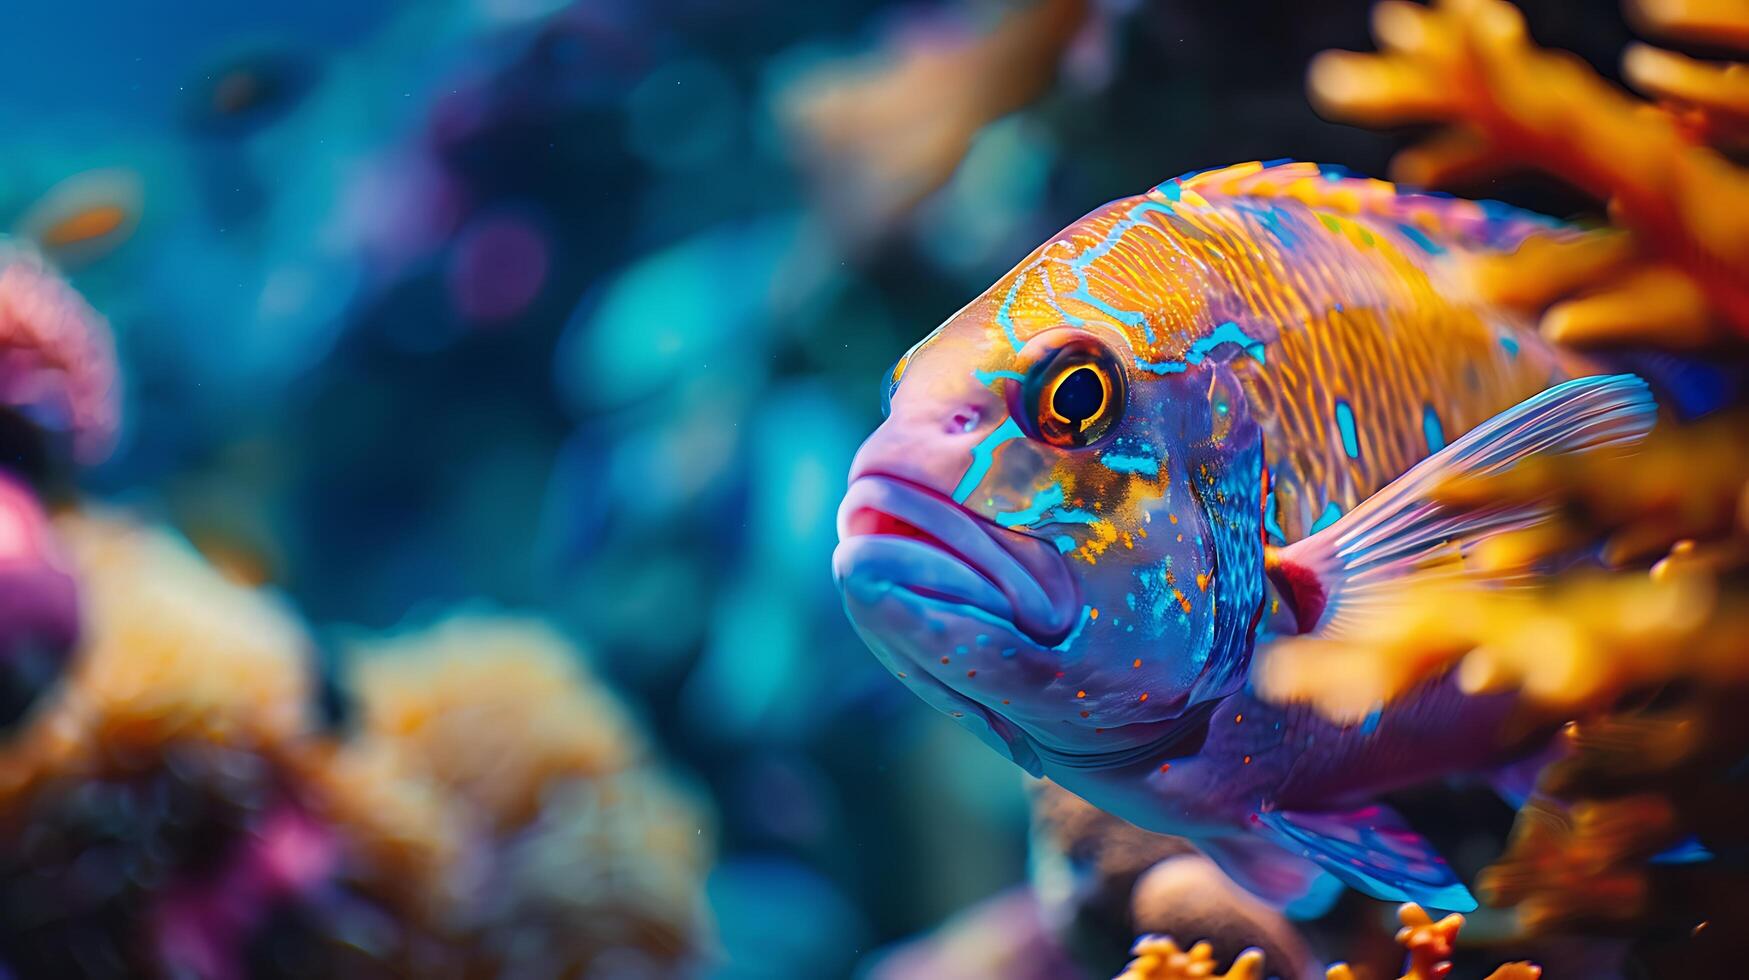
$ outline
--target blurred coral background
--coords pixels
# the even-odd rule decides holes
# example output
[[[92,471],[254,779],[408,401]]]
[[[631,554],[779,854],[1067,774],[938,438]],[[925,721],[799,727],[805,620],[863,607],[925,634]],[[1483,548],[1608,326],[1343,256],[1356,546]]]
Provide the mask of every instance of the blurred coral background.
[[[0,698],[0,977],[1106,977],[1123,970],[1137,934],[1174,933],[1137,949],[1136,977],[1211,976],[1185,949],[1209,938],[1223,967],[1245,946],[1262,946],[1270,975],[1317,976],[1336,958],[1368,977],[1397,976],[1394,910],[1350,897],[1337,918],[1300,928],[1241,894],[1180,842],[1141,833],[1019,773],[892,681],[849,628],[828,574],[836,507],[853,450],[880,418],[879,381],[896,356],[1058,228],[1097,204],[1193,169],[1286,155],[1487,197],[1633,235],[1497,273],[1497,289],[1575,345],[1641,335],[1689,351],[1747,331],[1741,222],[1715,234],[1654,195],[1625,194],[1584,160],[1528,173],[1461,124],[1475,108],[1415,98],[1439,51],[1313,59],[1403,41],[1363,0],[831,0],[306,0],[299,3],[20,3],[7,11],[0,63],[0,449],[12,460],[0,504],[41,554],[10,572],[0,618],[9,663]],[[1568,583],[1541,608],[1475,609],[1479,632],[1446,659],[1502,688],[1539,683],[1512,645],[1527,620],[1600,623],[1598,609],[1666,609],[1659,643],[1562,633],[1598,675],[1531,691],[1554,711],[1606,710],[1646,679],[1686,673],[1644,651],[1745,634],[1730,582],[1645,577]],[[1741,420],[1667,458],[1714,458],[1719,473],[1600,502],[1573,490],[1569,535],[1638,535],[1636,558],[1741,567]],[[1572,896],[1607,883],[1606,934],[1668,893],[1618,867],[1534,894],[1559,865],[1521,825],[1494,895],[1557,924],[1597,922]],[[1616,83],[1635,30],[1615,3],[1525,0],[1530,35]],[[1672,139],[1742,150],[1749,97],[1706,112],[1693,62],[1638,46],[1639,87],[1678,105]],[[1551,977],[1619,976],[1617,940],[1516,940],[1509,912],[1483,912],[1456,977],[1520,956],[1544,959]],[[1697,796],[1680,788],[1645,795],[1630,817],[1672,838],[1704,814],[1743,814],[1742,794]],[[1494,800],[1444,809],[1471,872],[1498,856],[1514,814]],[[1286,658],[1275,682],[1338,713],[1395,690],[1354,648],[1341,674],[1375,686],[1324,690]],[[1432,596],[1378,645],[1426,644],[1465,597]],[[1749,15],[1723,0],[1697,51],[1714,56],[1749,37]],[[1404,910],[1405,942],[1449,953],[1457,928]],[[1637,738],[1665,737],[1667,770],[1686,772],[1698,749],[1636,714]],[[1744,180],[1697,167],[1685,172],[1728,212]],[[1749,683],[1739,645],[1700,678]],[[1568,784],[1623,806],[1582,759]],[[1529,110],[1491,135],[1504,146],[1540,125]],[[1621,179],[1662,187],[1674,154]],[[1618,485],[1615,476],[1543,474],[1554,486]],[[1683,706],[1689,722],[1728,714],[1722,699]],[[1562,138],[1600,147],[1614,137],[1602,123]],[[1486,3],[1449,3],[1450,17],[1494,17]],[[1609,854],[1640,869],[1649,841]]]

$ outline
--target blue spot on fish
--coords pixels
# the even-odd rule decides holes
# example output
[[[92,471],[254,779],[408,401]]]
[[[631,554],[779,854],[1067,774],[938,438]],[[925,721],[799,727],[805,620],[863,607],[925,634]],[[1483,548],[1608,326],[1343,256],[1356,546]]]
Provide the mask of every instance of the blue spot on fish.
[[[1431,405],[1426,405],[1423,411],[1423,428],[1429,451],[1436,452],[1443,448],[1446,444],[1441,421],[1437,413]]]
[[[1336,504],[1332,502],[1327,504],[1325,509],[1312,526],[1309,533],[1316,533],[1336,523],[1342,516],[1342,509]]]
[[[976,370],[972,374],[981,386],[992,387],[995,381],[1001,379],[1008,379],[1023,383],[1025,379],[1024,375],[1018,372],[1002,370],[990,371]]]
[[[1060,535],[1054,538],[1054,543],[1060,553],[1067,553],[1074,550],[1076,546],[1075,540],[1071,537],[1067,535]]]
[[[1161,362],[1155,363],[1147,362],[1138,357],[1134,360],[1138,368],[1162,375],[1168,374],[1181,373],[1187,370],[1189,365],[1184,362]]]
[[[1147,362],[1137,358],[1136,363],[1139,368],[1159,374],[1183,373],[1190,366],[1202,363],[1213,350],[1227,343],[1237,344],[1249,355],[1259,363],[1266,363],[1266,348],[1264,344],[1248,335],[1235,321],[1227,321],[1218,325],[1206,336],[1192,343],[1181,361]]]
[[[1403,223],[1397,226],[1399,231],[1426,252],[1433,255],[1441,254],[1446,251],[1444,247],[1436,243],[1420,230],[1409,224]]]
[[[1035,495],[1030,505],[1024,509],[996,514],[995,522],[1005,527],[1030,524],[1039,520],[1045,512],[1062,503],[1065,498],[1065,492],[1061,484],[1053,484]]]
[[[973,448],[973,460],[953,493],[954,502],[963,504],[984,478],[992,464],[995,451],[1002,443],[1015,439],[1024,438],[1024,434],[1013,417],[1009,417]]]
[[[1520,350],[1520,345],[1517,339],[1509,334],[1502,333],[1499,338],[1499,342],[1501,346],[1511,357],[1516,358]]]
[[[1282,247],[1291,250],[1298,244],[1298,239],[1284,223],[1285,212],[1279,208],[1269,207],[1256,207],[1235,203],[1235,209],[1256,219],[1261,228],[1275,238]]]
[[[1225,343],[1233,343],[1238,345],[1259,363],[1265,363],[1265,345],[1248,335],[1235,321],[1227,321],[1216,326],[1208,336],[1193,343],[1185,359],[1190,363],[1198,363],[1212,350]]]
[[[1346,400],[1337,400],[1335,407],[1335,415],[1345,453],[1351,458],[1358,458],[1359,451],[1355,419],[1352,408]]]
[[[1273,542],[1279,544],[1286,544],[1285,533],[1279,524],[1275,492],[1272,487],[1265,500],[1263,521],[1265,529]]]
[[[1360,729],[1363,734],[1371,735],[1377,730],[1382,716],[1382,708],[1375,707],[1362,721],[1360,725]]]
[[[1100,456],[1100,463],[1112,471],[1122,473],[1139,473],[1156,474],[1159,468],[1159,460],[1149,457],[1120,455],[1107,452]]]

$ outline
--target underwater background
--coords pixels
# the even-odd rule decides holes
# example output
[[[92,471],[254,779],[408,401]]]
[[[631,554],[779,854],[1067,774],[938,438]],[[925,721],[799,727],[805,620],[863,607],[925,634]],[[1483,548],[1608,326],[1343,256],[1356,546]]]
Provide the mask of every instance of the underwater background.
[[[14,252],[0,253],[0,318],[65,317],[33,331],[113,336],[113,384],[61,406],[6,397],[52,437],[18,450],[78,582],[82,627],[65,666],[30,668],[0,747],[0,976],[1108,977],[1123,969],[1137,934],[1196,920],[1304,973],[1337,958],[1395,977],[1392,909],[1350,896],[1339,920],[1291,926],[1200,867],[1155,882],[1158,919],[1131,909],[1135,882],[1186,845],[1137,831],[1021,774],[893,681],[851,630],[830,575],[836,512],[853,451],[881,417],[881,382],[898,356],[1057,229],[1100,203],[1209,166],[1289,156],[1382,176],[1426,126],[1363,128],[1320,117],[1306,91],[1307,67],[1321,50],[1375,48],[1367,2],[583,0],[307,0],[297,3],[9,4],[0,36],[0,223]],[[1635,31],[1614,2],[1524,0],[1531,35],[1613,80]],[[1514,947],[1498,911],[1475,918],[1485,945],[1452,976],[1525,955],[1544,960],[1550,977],[1623,974],[1616,944],[1567,939]],[[1607,220],[1595,190],[1517,171],[1454,180],[1452,189],[1591,224]],[[1498,854],[1514,813],[1475,793],[1431,806],[1471,873]]]

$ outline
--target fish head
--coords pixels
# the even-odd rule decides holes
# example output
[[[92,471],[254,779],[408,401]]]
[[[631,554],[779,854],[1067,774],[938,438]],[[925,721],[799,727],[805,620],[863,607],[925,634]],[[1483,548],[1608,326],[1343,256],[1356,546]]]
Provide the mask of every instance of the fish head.
[[[1035,307],[1021,319],[1011,276],[969,305],[901,358],[886,382],[886,419],[857,452],[839,514],[834,570],[849,618],[880,660],[918,694],[1021,765],[1038,772],[1038,751],[1094,755],[1150,741],[1196,704],[1229,693],[1243,681],[1251,627],[1262,602],[1262,443],[1231,362],[1213,356],[1165,373],[1148,368],[1123,322],[1093,314],[1051,316]]]

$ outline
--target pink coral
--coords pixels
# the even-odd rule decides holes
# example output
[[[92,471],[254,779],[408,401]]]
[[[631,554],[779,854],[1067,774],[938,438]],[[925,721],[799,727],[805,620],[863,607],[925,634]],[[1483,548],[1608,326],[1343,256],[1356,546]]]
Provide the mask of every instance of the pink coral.
[[[107,323],[87,302],[40,259],[17,248],[0,248],[0,401],[16,406],[34,406],[64,416],[78,458],[86,463],[101,460],[113,443],[119,423],[119,378],[115,352]]]

